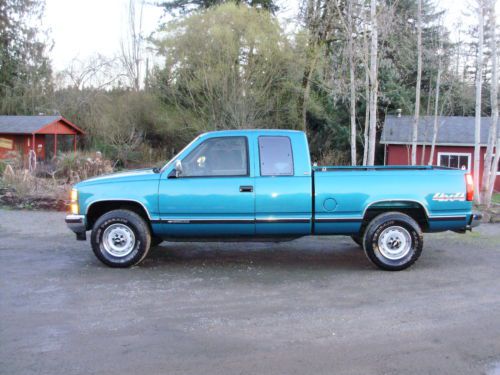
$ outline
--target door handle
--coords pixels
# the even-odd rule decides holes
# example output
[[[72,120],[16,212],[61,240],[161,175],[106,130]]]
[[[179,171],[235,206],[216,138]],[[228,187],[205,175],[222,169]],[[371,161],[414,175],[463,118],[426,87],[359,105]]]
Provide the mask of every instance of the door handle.
[[[253,186],[247,185],[245,186],[240,186],[239,189],[240,192],[253,192]]]

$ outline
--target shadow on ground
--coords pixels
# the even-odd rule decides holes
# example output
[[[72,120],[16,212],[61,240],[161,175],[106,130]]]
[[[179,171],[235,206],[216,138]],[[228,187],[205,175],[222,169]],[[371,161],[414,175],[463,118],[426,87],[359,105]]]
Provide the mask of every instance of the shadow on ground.
[[[341,246],[328,242],[315,246],[305,245],[308,239],[303,239],[279,244],[271,243],[189,243],[165,242],[150,250],[148,257],[141,265],[141,267],[178,266],[192,266],[202,264],[207,267],[229,265],[249,265],[261,267],[284,267],[288,269],[314,268],[319,269],[354,270],[374,269],[359,246],[342,241]]]

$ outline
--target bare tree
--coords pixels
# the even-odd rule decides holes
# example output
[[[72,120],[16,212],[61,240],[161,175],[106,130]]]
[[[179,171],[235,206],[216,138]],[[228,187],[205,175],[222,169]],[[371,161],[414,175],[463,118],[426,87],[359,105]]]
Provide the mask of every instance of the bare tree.
[[[475,191],[479,191],[480,154],[481,115],[481,104],[482,86],[483,64],[484,24],[485,0],[477,0],[478,9],[477,7],[478,17],[478,44],[476,64],[476,93],[475,116],[475,130],[474,153],[474,168],[473,179]],[[480,194],[476,194],[476,199],[478,203],[481,203],[481,199]]]
[[[369,131],[367,165],[374,165],[375,157],[376,135],[377,112],[378,90],[378,72],[377,68],[378,46],[378,35],[377,12],[377,0],[371,0],[370,7],[371,33],[370,60],[370,90],[369,101],[370,108]]]
[[[490,92],[491,108],[491,119],[489,131],[488,143],[486,151],[483,170],[483,174],[481,190],[481,201],[485,206],[489,207],[491,203],[491,199],[497,171],[498,159],[493,156],[493,151],[497,137],[498,109],[498,69],[496,23],[496,17],[495,10],[496,0],[489,0],[489,25],[492,34],[490,38],[491,62],[491,88]],[[497,142],[496,154],[500,153]]]
[[[98,54],[85,60],[74,58],[66,68],[57,74],[56,78],[59,88],[70,87],[79,90],[83,90],[93,88],[98,90],[108,88],[114,84],[118,80],[124,76],[120,71],[119,67],[119,63],[116,58],[109,58]]]
[[[422,0],[418,0],[417,21],[417,78],[416,87],[415,108],[415,112],[413,124],[412,129],[412,143],[411,164],[416,166],[417,162],[417,146],[418,132],[420,109],[420,94],[421,88],[422,66]]]
[[[317,5],[314,0],[307,0],[305,19],[306,26],[310,32],[308,44],[308,55],[302,81],[303,93],[299,101],[299,109],[303,131],[307,133],[307,105],[309,100],[311,83],[319,56],[319,18],[321,1],[317,1]]]
[[[488,208],[491,204],[491,199],[492,197],[495,184],[496,177],[496,171],[498,167],[500,160],[500,137],[498,137],[496,141],[496,152],[492,162],[489,184],[488,188],[489,188],[487,195],[488,197],[488,201],[487,206]]]
[[[368,61],[369,61],[369,45],[367,37],[368,17],[367,12],[362,11],[364,16],[363,22],[364,26],[363,39],[363,60],[365,75],[365,113],[364,136],[363,165],[367,165],[368,157],[369,141],[370,107],[370,73]]]
[[[443,52],[442,47],[442,40],[440,34],[440,46],[437,53],[438,61],[438,69],[436,81],[436,89],[434,111],[434,115],[433,134],[431,146],[430,157],[429,155],[428,165],[432,165],[433,163],[435,148],[439,127],[438,128],[439,110],[439,104],[440,88],[442,69],[442,56],[441,58]],[[423,156],[425,153],[425,149],[423,149]]]
[[[121,57],[122,63],[127,73],[128,78],[132,87],[135,91],[139,91],[141,84],[141,73],[143,58],[143,54],[144,50],[143,46],[142,25],[143,18],[144,0],[140,0],[140,7],[139,12],[137,15],[136,6],[137,0],[129,0],[128,17],[128,32],[127,39],[121,41]]]
[[[363,136],[364,140],[363,161],[363,165],[367,165],[368,156],[369,138],[370,111],[369,100],[370,91],[369,86],[369,71],[367,67],[365,70],[365,113],[364,134]]]
[[[349,99],[350,103],[349,107],[350,113],[350,139],[351,161],[351,165],[355,166],[357,163],[357,136],[356,113],[356,70],[355,66],[356,62],[355,44],[354,37],[356,31],[354,21],[355,15],[353,5],[357,4],[357,0],[347,0],[346,21],[344,20],[343,11],[338,0],[333,1],[339,16],[338,19],[340,20],[347,37],[347,54],[349,69]],[[365,62],[368,58],[364,55]]]
[[[356,79],[355,74],[353,36],[354,31],[353,20],[353,0],[347,0],[347,12],[348,46],[349,71],[350,81],[349,83],[350,87],[350,118],[351,132],[350,136],[351,152],[351,163],[354,167],[357,163],[357,152],[356,141],[357,137],[356,130]]]

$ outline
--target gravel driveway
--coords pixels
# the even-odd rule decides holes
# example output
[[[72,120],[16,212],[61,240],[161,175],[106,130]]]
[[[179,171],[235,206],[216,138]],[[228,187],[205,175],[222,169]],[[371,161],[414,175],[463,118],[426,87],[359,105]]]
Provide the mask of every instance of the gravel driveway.
[[[73,234],[66,229],[61,213],[0,210],[0,374],[148,374],[335,374],[500,374],[500,225],[482,225],[477,231],[463,235],[452,233],[426,235],[423,255],[415,266],[406,271],[391,273],[375,269],[349,237],[306,238],[282,244],[212,243],[165,243],[155,249],[141,266],[123,270],[107,268],[95,259],[88,242],[75,242]]]

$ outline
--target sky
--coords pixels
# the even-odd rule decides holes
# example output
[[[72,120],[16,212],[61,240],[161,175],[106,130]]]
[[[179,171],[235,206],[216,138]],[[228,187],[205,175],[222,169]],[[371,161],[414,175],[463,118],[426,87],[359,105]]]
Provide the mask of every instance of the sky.
[[[46,8],[43,26],[49,29],[54,45],[50,54],[55,72],[67,67],[74,58],[84,60],[97,54],[108,56],[113,56],[119,53],[121,40],[127,25],[127,12],[129,0],[46,0]],[[463,12],[471,11],[471,0],[435,0],[439,7],[447,10],[445,24],[451,28],[462,16]],[[143,17],[144,17],[143,30],[146,35],[154,31],[163,12],[159,7],[150,5],[145,7]],[[295,17],[298,12],[300,0],[278,0],[281,10],[278,15],[282,22]],[[500,14],[500,0],[497,4],[497,14]]]
[[[119,52],[122,35],[126,32],[128,15],[127,11],[129,0],[46,0],[46,6],[43,26],[49,29],[54,45],[50,54],[55,71],[61,70],[68,66],[75,57],[84,60],[89,57],[98,54],[113,56]],[[158,6],[146,6],[143,15],[143,30],[146,35],[154,31],[163,12]]]

